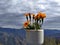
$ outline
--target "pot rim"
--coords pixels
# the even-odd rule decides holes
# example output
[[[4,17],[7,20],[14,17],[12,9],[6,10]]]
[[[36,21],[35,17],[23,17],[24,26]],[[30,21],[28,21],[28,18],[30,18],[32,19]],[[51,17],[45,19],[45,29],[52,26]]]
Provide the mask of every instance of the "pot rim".
[[[32,30],[24,30],[27,31],[43,31],[45,29],[40,29],[36,30],[30,29]]]

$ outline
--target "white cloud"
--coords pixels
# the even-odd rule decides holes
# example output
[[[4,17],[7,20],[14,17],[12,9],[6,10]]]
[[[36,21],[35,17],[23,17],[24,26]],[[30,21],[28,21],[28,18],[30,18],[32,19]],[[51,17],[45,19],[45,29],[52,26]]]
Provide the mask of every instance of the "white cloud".
[[[35,1],[37,0],[30,0],[32,1],[28,0],[19,0],[21,1],[17,0],[12,0],[11,2],[11,6],[7,9],[8,11],[6,12],[12,12],[10,11],[17,13],[15,12],[20,12],[18,13],[22,12],[26,12],[26,11],[29,12],[27,11],[31,12],[37,12],[37,10],[36,9],[40,10],[40,8],[43,9],[45,9],[45,5],[44,7],[43,4],[40,4],[41,2],[46,3],[46,0],[41,1],[39,0]],[[29,9],[27,9],[27,8],[28,8]],[[26,10],[25,10],[25,9],[26,9]],[[36,10],[36,11],[35,11],[35,10]]]
[[[12,1],[12,5],[16,5],[18,2],[18,0],[10,0]]]
[[[60,3],[60,0],[54,0],[55,2]]]
[[[5,1],[1,1],[0,3],[1,3],[1,6],[0,6],[0,27],[20,28],[21,27],[20,25],[22,25],[22,22],[26,21],[24,20],[25,19],[24,17],[23,14],[20,13],[25,13],[25,12],[32,12],[35,13],[39,11],[43,11],[43,12],[46,12],[47,15],[47,18],[45,19],[45,22],[43,26],[44,26],[44,28],[60,28],[59,26],[60,26],[60,21],[58,19],[60,19],[60,5],[59,4],[60,4],[60,1],[59,0],[10,0],[9,2],[8,0]],[[9,14],[5,14],[5,13],[9,13]],[[13,13],[15,13],[14,15]],[[56,23],[55,23],[56,20]],[[2,9],[2,8],[4,8]],[[4,14],[2,15],[2,14]],[[3,7],[4,6],[4,7]],[[4,9],[4,10],[3,10]],[[10,14],[11,13],[11,14]],[[19,13],[19,14],[18,14]],[[54,23],[54,24],[53,23]],[[56,25],[57,25],[57,26]],[[56,26],[56,27],[55,27]]]

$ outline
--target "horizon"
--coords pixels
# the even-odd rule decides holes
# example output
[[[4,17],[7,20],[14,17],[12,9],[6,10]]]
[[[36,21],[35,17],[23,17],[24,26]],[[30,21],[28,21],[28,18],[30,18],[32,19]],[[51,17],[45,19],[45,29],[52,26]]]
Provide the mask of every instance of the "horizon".
[[[20,30],[25,28],[11,28],[1,27],[0,28],[5,29],[14,29],[19,30],[20,29]],[[46,28],[43,30],[60,30],[60,28],[56,29],[57,28]]]

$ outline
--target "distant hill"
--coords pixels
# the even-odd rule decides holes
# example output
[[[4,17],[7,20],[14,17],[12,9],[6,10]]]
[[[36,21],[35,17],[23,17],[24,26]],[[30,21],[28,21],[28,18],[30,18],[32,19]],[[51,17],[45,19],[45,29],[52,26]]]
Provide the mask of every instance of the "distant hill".
[[[16,29],[4,28],[0,28],[0,44],[3,45],[24,45],[25,41],[24,43],[25,39],[25,33],[23,32],[26,32],[22,29]]]
[[[1,28],[0,26],[0,32],[5,32],[9,33],[7,34],[12,33],[16,35],[19,35],[23,37],[25,37],[26,33],[24,29],[23,28],[19,29],[15,29],[7,28]],[[47,36],[60,37],[60,30],[52,29],[44,29],[44,35]]]
[[[51,29],[45,29],[44,33],[45,35],[46,36],[51,37],[60,38],[60,30],[53,29],[55,30]]]
[[[7,28],[1,28],[0,26],[0,44],[3,45],[24,45],[26,41],[25,38],[27,37],[25,36],[26,34],[25,30],[23,28],[19,29],[15,29]],[[44,29],[45,40],[54,39],[53,38],[53,36],[55,41],[55,39],[60,41],[59,38],[60,40],[60,30],[53,29],[55,30],[49,29]],[[51,38],[50,39],[50,37],[51,37]],[[48,38],[49,39],[47,39],[47,38]],[[25,41],[25,42],[24,43],[24,41]],[[49,41],[47,41],[47,42],[48,42]]]
[[[15,35],[19,35],[25,37],[26,32],[25,31],[24,29],[17,29],[5,28],[1,28],[0,26],[0,31],[3,32],[5,32],[9,34],[12,33]]]

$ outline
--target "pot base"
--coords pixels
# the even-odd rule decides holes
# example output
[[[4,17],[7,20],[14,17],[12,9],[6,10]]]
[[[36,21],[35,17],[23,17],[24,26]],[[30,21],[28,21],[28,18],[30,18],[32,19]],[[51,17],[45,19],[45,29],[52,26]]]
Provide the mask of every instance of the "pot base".
[[[39,45],[43,44],[44,40],[44,30],[42,29],[40,30],[36,30],[38,31],[32,30],[26,31],[26,40],[28,44],[29,42],[29,45]]]

